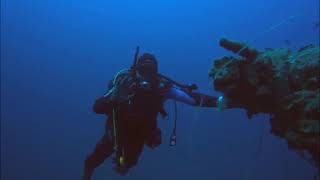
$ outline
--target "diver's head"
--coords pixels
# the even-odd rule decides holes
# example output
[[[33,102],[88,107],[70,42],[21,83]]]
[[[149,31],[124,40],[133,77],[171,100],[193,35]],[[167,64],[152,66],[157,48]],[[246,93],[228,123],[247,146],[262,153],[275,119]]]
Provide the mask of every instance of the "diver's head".
[[[156,59],[154,55],[147,53],[146,53],[139,57],[136,65],[137,71],[138,74],[143,77],[155,77],[157,75],[158,71],[158,64]]]
[[[137,77],[139,81],[139,85],[140,89],[148,91],[154,89],[152,88],[156,87],[157,81],[158,68],[158,64],[156,59],[153,54],[145,53],[138,59],[136,66]]]

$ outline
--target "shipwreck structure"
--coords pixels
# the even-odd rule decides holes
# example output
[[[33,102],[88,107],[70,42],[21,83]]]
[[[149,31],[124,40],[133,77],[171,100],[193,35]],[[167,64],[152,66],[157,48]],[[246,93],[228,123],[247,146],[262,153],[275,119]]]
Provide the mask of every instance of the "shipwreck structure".
[[[249,119],[253,115],[259,113],[267,113],[271,114],[271,133],[287,140],[289,148],[301,152],[308,151],[311,155],[313,164],[319,168],[320,162],[320,110],[319,106],[320,98],[320,51],[319,46],[309,45],[302,48],[296,52],[292,52],[288,49],[266,49],[263,51],[259,51],[242,43],[231,41],[227,39],[220,39],[220,46],[235,53],[235,56],[224,57],[214,60],[213,66],[209,73],[209,75],[213,80],[215,90],[224,93],[227,100],[227,108],[245,108]]]

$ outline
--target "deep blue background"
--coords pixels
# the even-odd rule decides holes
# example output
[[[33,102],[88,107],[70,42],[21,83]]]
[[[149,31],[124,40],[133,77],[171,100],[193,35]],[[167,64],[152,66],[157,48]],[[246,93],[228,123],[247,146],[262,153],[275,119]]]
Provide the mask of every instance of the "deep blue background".
[[[84,158],[90,152],[103,133],[105,117],[96,115],[90,110],[94,99],[105,92],[107,82],[119,69],[131,66],[135,46],[140,45],[143,52],[153,52],[158,58],[161,72],[183,83],[196,82],[200,87],[200,91],[213,95],[219,95],[213,89],[208,78],[208,71],[215,58],[231,54],[218,46],[218,40],[222,37],[247,42],[260,49],[286,47],[294,49],[313,43],[319,44],[319,29],[314,28],[314,23],[319,22],[319,0],[272,0],[266,1],[240,0],[204,0],[200,1],[188,0],[142,0],[136,1],[112,0],[57,0],[53,1],[37,0],[1,0],[1,180],[55,180],[59,179],[73,180],[80,179]],[[228,110],[222,113],[212,109],[201,109],[179,104],[178,145],[174,149],[167,146],[173,123],[159,120],[159,126],[163,128],[164,145],[153,151],[146,149],[140,160],[139,165],[133,169],[127,177],[120,177],[111,170],[111,162],[107,161],[97,169],[94,179],[152,179],[157,180],[170,179],[215,179],[219,180],[234,179],[281,179],[302,180],[312,179],[315,171],[313,167],[296,153],[289,150],[285,142],[269,133],[268,115],[259,115],[248,121],[244,110]],[[172,113],[172,103],[168,101],[167,110]],[[259,144],[260,135],[264,138],[260,148]],[[284,42],[289,39],[290,44]]]

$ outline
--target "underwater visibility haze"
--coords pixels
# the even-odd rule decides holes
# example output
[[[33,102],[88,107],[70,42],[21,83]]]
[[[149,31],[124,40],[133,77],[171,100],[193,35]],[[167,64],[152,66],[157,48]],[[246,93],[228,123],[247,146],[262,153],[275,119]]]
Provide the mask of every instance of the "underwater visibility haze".
[[[168,145],[174,122],[174,101],[167,101],[164,106],[169,115],[169,120],[158,118],[158,126],[162,131],[162,144],[154,150],[145,148],[136,166],[125,176],[118,175],[112,168],[112,158],[107,159],[94,173],[92,180],[108,179],[117,180],[127,179],[134,180],[146,179],[159,180],[194,179],[209,180],[250,179],[269,180],[312,180],[319,179],[319,149],[314,150],[307,147],[300,151],[296,148],[292,148],[286,135],[275,130],[273,116],[270,109],[258,106],[254,108],[242,102],[251,102],[253,93],[232,85],[234,94],[230,95],[230,88],[226,88],[224,78],[232,76],[232,68],[240,64],[228,66],[230,71],[219,70],[221,62],[226,63],[251,59],[241,53],[252,47],[255,57],[263,62],[277,58],[270,54],[282,48],[289,49],[292,54],[308,49],[314,50],[314,60],[319,61],[319,0],[271,0],[267,1],[257,0],[201,0],[197,1],[187,0],[139,0],[135,1],[123,0],[94,1],[74,0],[65,1],[59,0],[52,1],[38,0],[29,1],[17,0],[1,0],[1,180],[72,180],[81,179],[85,158],[95,147],[105,130],[105,116],[95,114],[92,110],[93,102],[107,91],[108,83],[120,69],[131,67],[135,50],[138,45],[141,53],[153,53],[158,61],[159,72],[183,84],[194,83],[198,85],[199,92],[214,96],[226,95],[235,99],[242,97],[241,101],[232,108],[219,111],[215,108],[201,108],[178,103],[177,112],[177,144],[173,147]],[[319,140],[319,119],[315,119],[311,132],[315,132],[315,141]],[[311,79],[317,94],[315,100],[319,99],[319,78]],[[223,40],[234,40],[235,45],[230,48],[223,46]],[[228,51],[238,46],[237,42],[241,42],[240,50],[236,48],[233,54]],[[299,58],[290,58],[290,63],[299,63]],[[259,93],[266,93],[269,88],[264,86]],[[319,114],[319,103],[314,102],[310,107],[318,105],[317,118]],[[304,54],[297,53],[296,57],[306,58]],[[296,106],[289,104],[288,109]],[[320,66],[315,66],[318,73]],[[298,105],[301,100],[294,100]],[[295,140],[300,140],[297,135]]]

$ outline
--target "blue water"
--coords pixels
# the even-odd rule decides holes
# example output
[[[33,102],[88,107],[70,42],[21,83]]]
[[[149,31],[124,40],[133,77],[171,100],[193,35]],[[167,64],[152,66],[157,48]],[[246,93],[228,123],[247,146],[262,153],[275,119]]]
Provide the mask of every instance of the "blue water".
[[[188,0],[139,0],[135,1],[107,0],[86,1],[82,0],[57,0],[53,1],[37,0],[28,1],[18,0],[1,0],[1,180],[73,180],[80,179],[85,156],[92,151],[98,140],[103,134],[105,117],[94,114],[91,109],[94,100],[105,92],[107,82],[118,70],[131,65],[135,47],[139,44],[142,51],[154,53],[158,59],[161,72],[183,83],[195,82],[199,85],[200,91],[212,95],[219,95],[213,89],[207,74],[214,59],[231,54],[218,46],[218,40],[223,37],[246,42],[259,49],[270,48],[288,47],[294,50],[311,43],[319,45],[319,30],[313,26],[319,20],[319,0],[271,0],[267,1],[239,0],[204,0],[200,1]],[[267,180],[304,180],[313,179],[315,169],[297,153],[288,149],[285,141],[270,134],[269,116],[261,113],[248,121],[244,110],[237,109],[220,112],[210,108],[202,109],[179,104],[178,135],[177,147],[172,148],[167,145],[173,124],[172,119],[168,121],[159,119],[159,125],[163,130],[163,144],[157,149],[153,151],[146,149],[141,157],[138,165],[125,177],[118,176],[112,171],[110,159],[96,170],[93,180],[110,179],[114,180],[131,179],[174,180],[178,179],[225,180],[233,179],[246,180],[252,179]],[[172,114],[172,102],[167,102],[166,109]]]

